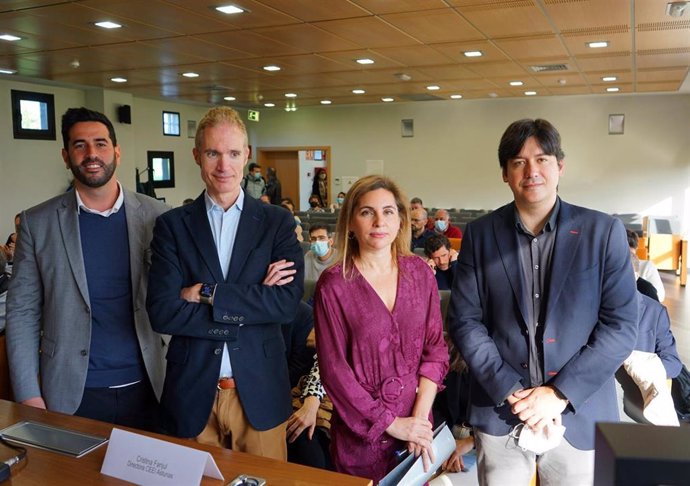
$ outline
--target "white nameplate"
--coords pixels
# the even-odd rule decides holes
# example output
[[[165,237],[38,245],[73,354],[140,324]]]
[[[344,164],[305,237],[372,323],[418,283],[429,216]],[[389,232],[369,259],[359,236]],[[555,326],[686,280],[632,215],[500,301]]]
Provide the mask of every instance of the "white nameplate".
[[[210,453],[119,429],[113,428],[104,461],[100,473],[137,484],[156,486],[186,485],[190,486],[199,485],[203,474],[216,479],[225,480]]]

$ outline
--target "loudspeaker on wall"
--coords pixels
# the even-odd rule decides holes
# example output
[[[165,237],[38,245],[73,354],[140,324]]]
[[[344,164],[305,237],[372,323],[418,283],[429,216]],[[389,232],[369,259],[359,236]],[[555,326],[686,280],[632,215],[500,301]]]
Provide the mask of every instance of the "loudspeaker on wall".
[[[120,123],[127,124],[131,124],[131,106],[129,105],[122,105],[118,107],[118,120]]]

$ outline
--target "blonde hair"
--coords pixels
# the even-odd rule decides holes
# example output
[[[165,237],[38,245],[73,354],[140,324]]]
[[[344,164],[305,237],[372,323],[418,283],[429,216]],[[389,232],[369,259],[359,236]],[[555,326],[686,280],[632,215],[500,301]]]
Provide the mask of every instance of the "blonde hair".
[[[371,175],[358,179],[349,190],[339,213],[336,228],[335,244],[343,270],[343,274],[347,279],[351,276],[354,266],[354,259],[360,255],[359,244],[355,238],[350,238],[350,232],[349,227],[362,197],[373,190],[383,189],[391,193],[394,197],[400,219],[400,229],[391,247],[392,257],[396,263],[398,256],[410,255],[411,233],[409,209],[407,205],[407,198],[398,185],[389,178],[379,175]]]
[[[225,123],[227,123],[240,129],[244,135],[244,144],[245,148],[248,147],[248,139],[246,127],[238,112],[232,108],[225,106],[216,106],[207,111],[198,124],[195,139],[195,147],[200,150],[201,146],[203,133],[206,128],[219,125]]]

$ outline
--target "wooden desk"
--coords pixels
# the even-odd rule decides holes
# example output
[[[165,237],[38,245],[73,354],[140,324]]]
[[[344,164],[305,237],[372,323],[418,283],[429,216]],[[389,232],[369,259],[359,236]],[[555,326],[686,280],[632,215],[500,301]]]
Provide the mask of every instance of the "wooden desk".
[[[225,478],[224,482],[214,479],[203,477],[201,484],[205,486],[221,486],[243,473],[267,479],[267,486],[280,485],[291,485],[295,486],[312,485],[371,486],[370,480],[340,474],[233,451],[203,445],[187,440],[127,429],[157,438],[207,451],[211,453]],[[130,483],[99,473],[107,448],[107,444],[78,459],[27,446],[27,459],[12,476],[11,486],[57,486],[124,485]],[[113,426],[107,423],[45,411],[0,399],[0,428],[4,428],[20,421],[29,420],[68,428],[95,435],[109,437]],[[0,458],[4,460],[16,454],[0,444]]]

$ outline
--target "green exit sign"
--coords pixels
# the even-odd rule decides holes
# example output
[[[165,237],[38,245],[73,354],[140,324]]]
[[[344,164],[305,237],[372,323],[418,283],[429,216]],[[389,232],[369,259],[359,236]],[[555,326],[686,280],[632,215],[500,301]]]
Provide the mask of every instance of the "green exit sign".
[[[248,118],[251,122],[252,121],[258,122],[259,120],[260,115],[259,111],[249,110],[248,111]]]

